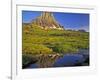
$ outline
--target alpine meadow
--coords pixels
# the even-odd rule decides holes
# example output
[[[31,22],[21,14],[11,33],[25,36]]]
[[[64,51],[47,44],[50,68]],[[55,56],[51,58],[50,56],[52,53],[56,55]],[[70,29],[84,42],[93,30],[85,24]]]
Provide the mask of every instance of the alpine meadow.
[[[22,68],[25,69],[31,69],[42,68],[59,67],[84,66],[89,66],[89,14],[75,13],[68,13],[54,12],[50,12],[44,11],[46,12],[32,11],[22,11],[22,49]]]

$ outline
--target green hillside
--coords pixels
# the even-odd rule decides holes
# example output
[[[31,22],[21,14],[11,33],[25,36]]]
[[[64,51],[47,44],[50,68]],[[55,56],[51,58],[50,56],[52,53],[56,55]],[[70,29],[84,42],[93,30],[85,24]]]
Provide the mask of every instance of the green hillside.
[[[23,54],[29,54],[33,55],[42,54],[54,54],[58,53],[61,54],[74,53],[78,52],[79,49],[88,49],[89,47],[89,33],[87,32],[76,31],[68,30],[64,30],[50,29],[46,30],[39,28],[41,27],[34,24],[30,25],[31,24],[23,24],[22,33],[22,38],[23,36],[22,43],[22,50]]]

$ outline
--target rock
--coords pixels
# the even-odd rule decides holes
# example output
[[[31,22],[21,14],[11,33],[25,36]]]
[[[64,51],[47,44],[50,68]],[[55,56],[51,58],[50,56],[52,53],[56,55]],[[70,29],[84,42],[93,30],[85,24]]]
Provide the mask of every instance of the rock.
[[[50,12],[43,12],[41,15],[34,20],[33,19],[32,24],[38,25],[39,26],[43,29],[47,30],[48,29],[53,29],[64,30],[62,26],[56,21],[52,13]]]

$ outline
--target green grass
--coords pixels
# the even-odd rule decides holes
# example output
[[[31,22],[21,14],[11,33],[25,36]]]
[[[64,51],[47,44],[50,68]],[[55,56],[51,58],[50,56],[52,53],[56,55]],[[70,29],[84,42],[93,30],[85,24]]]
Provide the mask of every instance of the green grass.
[[[79,49],[85,49],[89,48],[89,33],[87,32],[74,31],[62,30],[51,30],[53,29],[45,30],[42,29],[38,26],[33,24],[31,25],[23,25],[23,26],[22,30],[23,28],[22,35],[23,37],[22,42],[22,46],[23,54],[30,54],[34,55],[41,54],[45,54],[60,53],[66,54],[69,53],[74,53],[78,52]]]

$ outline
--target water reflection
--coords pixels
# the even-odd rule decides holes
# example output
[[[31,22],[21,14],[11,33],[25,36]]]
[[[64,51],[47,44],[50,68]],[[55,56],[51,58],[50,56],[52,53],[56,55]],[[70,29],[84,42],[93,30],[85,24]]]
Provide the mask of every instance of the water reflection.
[[[41,68],[54,67],[63,67],[76,66],[89,66],[89,50],[88,49],[86,50],[81,50],[77,53],[69,53],[68,55],[68,53],[64,55],[62,56],[64,57],[59,57],[51,58],[47,56],[44,56],[43,58],[43,56],[39,59],[37,63],[33,64],[32,63],[29,67],[28,65],[28,68]]]
[[[61,67],[68,66],[72,66],[77,65],[85,61],[85,59],[82,55],[76,54],[71,54],[69,55],[70,54],[66,55],[62,58],[57,60],[54,64],[53,66],[56,67]]]

